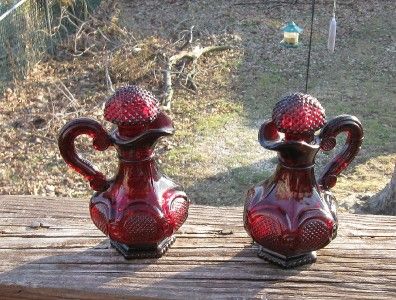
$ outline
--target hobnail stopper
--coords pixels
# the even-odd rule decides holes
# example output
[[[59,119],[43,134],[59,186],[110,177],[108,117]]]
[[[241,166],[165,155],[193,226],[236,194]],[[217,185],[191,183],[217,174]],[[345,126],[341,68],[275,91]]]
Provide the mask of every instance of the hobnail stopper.
[[[153,94],[137,86],[131,85],[118,89],[113,96],[108,99],[105,105],[104,114],[104,118],[108,121],[117,125],[123,126],[134,125],[144,125],[153,121],[157,116],[160,110],[159,109],[158,101]]]
[[[287,136],[303,136],[312,135],[325,124],[325,111],[318,100],[314,97],[310,95],[301,93],[295,93],[281,99],[275,106],[273,110],[272,118],[278,131],[283,133]]]

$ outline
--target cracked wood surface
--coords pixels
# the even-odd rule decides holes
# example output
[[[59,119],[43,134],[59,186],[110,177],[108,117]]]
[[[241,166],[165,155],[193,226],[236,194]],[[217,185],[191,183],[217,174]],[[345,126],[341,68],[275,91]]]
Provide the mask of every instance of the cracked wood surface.
[[[329,298],[352,299],[396,299],[396,217],[386,216],[340,214],[340,227],[338,236],[330,245],[319,251],[317,263],[290,270],[283,270],[256,257],[256,248],[243,229],[242,207],[215,207],[191,205],[188,221],[178,232],[176,242],[161,259],[126,260],[110,247],[106,237],[94,226],[89,217],[88,200],[29,196],[0,196],[0,299],[51,299],[56,298],[79,299],[135,299],[148,298],[197,299],[249,298],[270,299],[324,299]]]

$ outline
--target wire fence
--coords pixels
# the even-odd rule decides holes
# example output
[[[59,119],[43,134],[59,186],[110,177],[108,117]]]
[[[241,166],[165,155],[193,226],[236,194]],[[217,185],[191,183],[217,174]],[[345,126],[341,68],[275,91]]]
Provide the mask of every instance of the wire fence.
[[[80,20],[84,20],[99,4],[100,0],[6,0],[1,2],[0,7],[0,92],[2,92],[9,82],[26,76],[29,69],[42,59],[46,53],[54,53],[57,45],[65,36],[73,31],[73,20],[69,17],[71,15]]]

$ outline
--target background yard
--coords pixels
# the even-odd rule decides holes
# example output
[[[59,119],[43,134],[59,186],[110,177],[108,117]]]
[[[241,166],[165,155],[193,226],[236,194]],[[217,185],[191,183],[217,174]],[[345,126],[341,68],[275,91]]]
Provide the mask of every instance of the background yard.
[[[176,134],[158,145],[159,163],[164,172],[182,184],[194,203],[214,205],[242,205],[245,192],[249,186],[262,180],[272,172],[276,162],[275,154],[260,147],[257,141],[257,131],[262,122],[270,117],[273,106],[281,97],[289,93],[304,90],[311,9],[310,1],[227,1],[186,1],[182,0],[164,1],[116,1],[113,7],[112,1],[104,0],[96,13],[94,25],[107,37],[119,42],[126,35],[131,42],[120,48],[80,52],[76,55],[73,38],[67,39],[58,48],[55,56],[48,56],[34,67],[25,79],[16,81],[5,90],[1,98],[0,117],[0,194],[26,194],[88,197],[93,193],[80,176],[68,169],[59,154],[56,141],[59,130],[66,122],[79,116],[92,117],[105,124],[102,117],[102,105],[111,94],[106,83],[106,65],[115,88],[131,83],[143,85],[160,97],[162,86],[160,57],[177,52],[178,40],[194,26],[192,46],[230,45],[233,49],[208,54],[199,59],[195,81],[198,87],[196,91],[187,90],[175,79],[172,111],[168,112],[175,122]],[[336,51],[332,54],[327,51],[328,24],[332,13],[332,1],[317,1],[315,15],[310,76],[308,93],[318,98],[325,108],[328,119],[343,113],[355,115],[363,122],[365,138],[360,154],[342,176],[333,190],[341,208],[353,211],[362,211],[368,198],[383,188],[390,179],[396,159],[395,82],[396,23],[394,1],[379,0],[359,1],[339,1],[337,12],[338,25]],[[114,149],[99,154],[92,151],[88,139],[81,139],[80,151],[110,177],[116,170],[117,160]],[[292,50],[280,47],[282,25],[289,20],[295,21],[304,31],[301,37],[301,47]],[[318,159],[318,172],[333,154],[322,154]]]

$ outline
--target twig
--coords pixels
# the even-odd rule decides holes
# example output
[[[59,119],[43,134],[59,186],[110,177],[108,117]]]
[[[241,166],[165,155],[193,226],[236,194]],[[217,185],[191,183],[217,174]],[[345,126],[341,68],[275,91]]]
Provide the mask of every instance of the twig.
[[[172,86],[172,74],[171,76],[172,71],[173,63],[171,59],[172,57],[168,60],[166,71],[165,69],[164,72],[164,98],[162,102],[163,105],[165,109],[170,110],[171,106],[172,97],[174,92]]]
[[[182,24],[187,21],[188,21],[188,19],[184,19],[178,23],[174,26],[174,34],[176,34],[176,33],[179,29]]]
[[[198,94],[197,93],[197,91],[193,90],[190,88],[189,88],[183,84],[181,82],[180,84],[181,88],[190,93],[194,95]]]
[[[105,79],[108,90],[112,92],[115,92],[109,72],[109,56],[106,56],[105,65]]]
[[[65,96],[69,95],[68,100],[69,98],[72,102],[77,103],[77,101],[73,94],[71,92],[65,85],[62,81],[59,81],[60,84],[63,88],[67,94],[68,95],[64,94],[67,95]]]
[[[197,72],[196,69],[196,61],[194,61],[192,70],[187,74],[186,79],[186,85],[188,84],[192,89],[194,92],[197,91],[198,88],[196,82],[195,84],[194,77],[195,77]]]
[[[68,10],[64,7],[61,8],[61,15],[59,18],[59,24],[52,29],[52,35],[56,34],[61,30],[65,30],[66,33],[69,33],[68,29],[63,25],[65,19],[73,28],[74,34],[66,34],[66,35],[67,43],[62,43],[67,46],[68,51],[72,56],[77,57],[81,56],[87,53],[94,55],[99,51],[107,49],[110,44],[112,49],[119,46],[118,41],[106,35],[102,29],[102,25],[107,25],[111,18],[97,18],[88,12],[88,17],[84,18],[84,20],[75,15],[74,8],[72,5],[71,10]],[[117,34],[121,35],[129,39],[128,43],[135,39],[131,34],[124,32],[126,31],[116,25],[117,30]],[[114,6],[115,1],[111,0],[109,4],[110,6]],[[71,36],[71,41],[69,40]]]
[[[90,51],[95,45],[93,44],[91,45],[87,48],[82,51],[79,52],[81,53],[76,54],[72,54],[73,57],[79,57],[89,52],[89,53],[94,54],[92,53],[94,52]]]
[[[46,128],[45,126],[46,131],[46,135],[48,135],[50,131],[51,126],[55,119],[55,108],[52,97],[52,93],[49,85],[47,88],[47,93],[49,97],[49,101],[47,102],[47,106],[48,110],[50,110],[49,105],[51,105],[52,115],[51,113],[51,118],[47,123]]]
[[[70,91],[63,83],[63,82],[59,80],[59,84],[61,87],[54,83],[54,85],[56,88],[58,90],[72,103],[76,110],[79,105],[78,102],[71,92]]]
[[[82,30],[84,29],[84,26],[89,22],[87,21],[86,21],[82,23],[78,29],[75,35],[74,36],[74,53],[77,53],[77,47],[78,39],[80,38]]]
[[[182,46],[181,46],[179,50],[182,50],[192,43],[193,39],[193,32],[194,26],[191,26],[190,30],[189,31],[189,37]]]
[[[56,142],[56,140],[45,136],[39,135],[35,133],[32,133],[28,131],[25,131],[26,134],[32,137],[39,138],[45,140],[49,142],[54,143]]]
[[[97,30],[104,39],[110,43],[114,44],[118,44],[108,38],[99,27]]]

